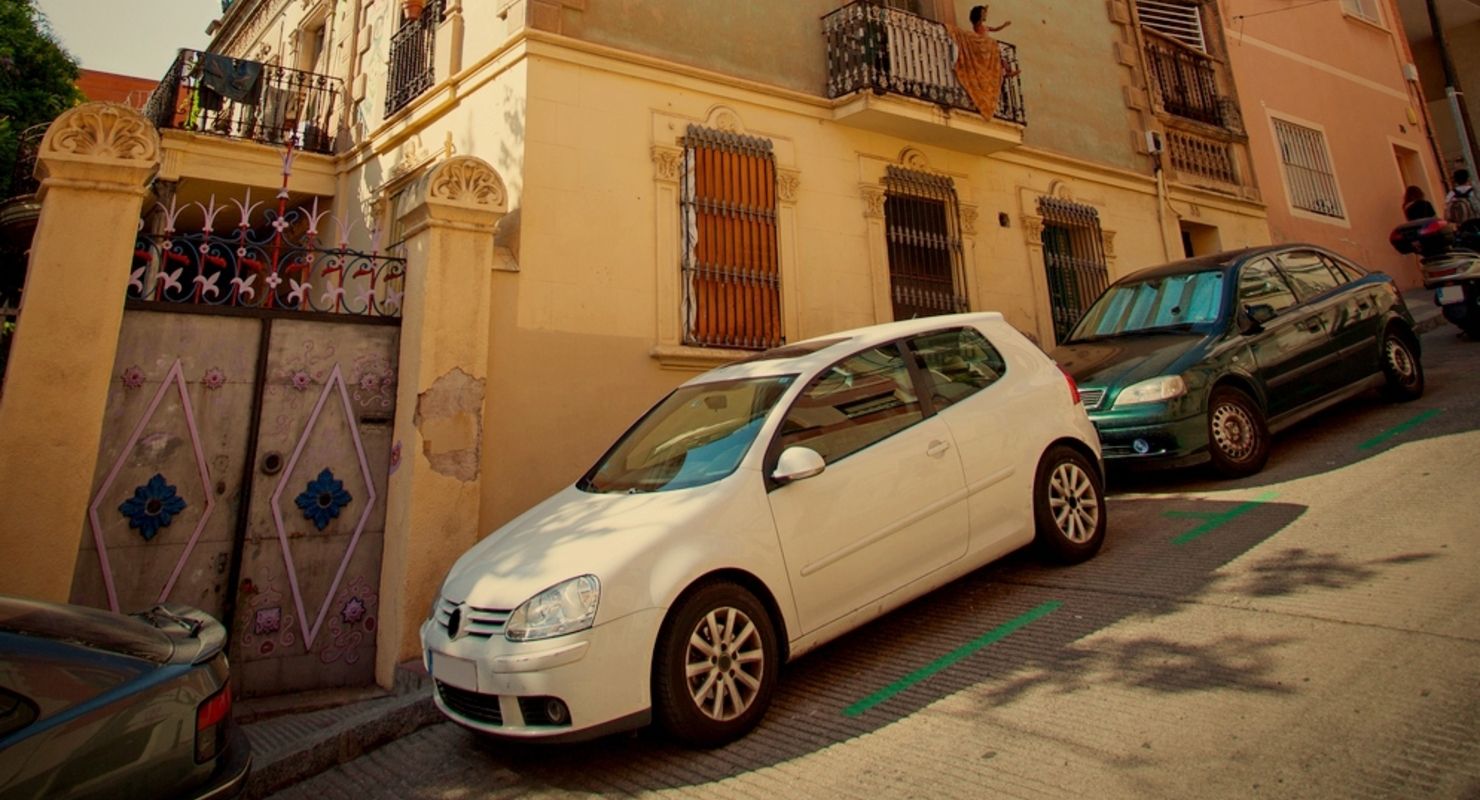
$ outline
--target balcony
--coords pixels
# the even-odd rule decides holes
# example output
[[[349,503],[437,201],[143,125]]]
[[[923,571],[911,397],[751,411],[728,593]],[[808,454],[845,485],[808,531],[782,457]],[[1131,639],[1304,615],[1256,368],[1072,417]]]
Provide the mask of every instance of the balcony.
[[[292,144],[300,150],[332,155],[341,112],[342,82],[333,77],[192,50],[183,49],[147,103],[142,114],[161,129],[174,129],[274,145]]]
[[[388,62],[385,116],[390,117],[432,86],[435,81],[435,47],[436,31],[442,16],[442,0],[429,0],[417,18],[405,20],[392,37]]]
[[[1143,28],[1148,68],[1154,91],[1163,111],[1170,115],[1235,132],[1242,133],[1242,122],[1235,103],[1219,89],[1220,64],[1209,55],[1154,31]]]
[[[834,112],[840,122],[883,133],[984,155],[1021,144],[1026,119],[1015,46],[998,41],[1004,69],[999,101],[990,121],[985,119],[955,76],[956,46],[946,26],[913,14],[861,0],[823,16],[823,30],[827,45],[828,75],[827,96],[832,99],[850,98]]]

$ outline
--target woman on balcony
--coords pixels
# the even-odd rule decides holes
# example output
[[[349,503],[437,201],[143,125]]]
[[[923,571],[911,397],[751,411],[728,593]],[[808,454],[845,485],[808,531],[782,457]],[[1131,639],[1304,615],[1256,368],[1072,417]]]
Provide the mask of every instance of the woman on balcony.
[[[971,33],[952,27],[951,31],[957,50],[955,69],[957,78],[984,118],[989,121],[993,118],[999,105],[1003,78],[1012,76],[1006,73],[999,45],[991,34],[1010,26],[1010,20],[994,27],[986,24],[988,6],[978,5],[970,10]]]

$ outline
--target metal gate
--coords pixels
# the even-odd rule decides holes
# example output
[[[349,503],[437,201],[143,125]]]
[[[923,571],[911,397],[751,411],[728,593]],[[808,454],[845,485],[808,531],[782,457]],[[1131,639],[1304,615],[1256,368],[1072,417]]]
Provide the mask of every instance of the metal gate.
[[[404,261],[383,255],[317,246],[315,228],[323,215],[279,210],[257,226],[222,234],[212,231],[213,204],[199,233],[181,234],[173,229],[178,215],[171,205],[161,234],[139,238],[72,597],[74,602],[128,611],[165,601],[193,604],[228,622],[236,691],[246,696],[372,683],[387,479],[397,460],[391,440]],[[306,238],[290,243],[284,233],[310,220]]]

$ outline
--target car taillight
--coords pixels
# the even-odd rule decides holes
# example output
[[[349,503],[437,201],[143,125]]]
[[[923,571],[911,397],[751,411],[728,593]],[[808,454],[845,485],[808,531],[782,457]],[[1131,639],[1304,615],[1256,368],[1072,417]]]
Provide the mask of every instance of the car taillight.
[[[1066,380],[1070,391],[1072,402],[1077,405],[1081,403],[1081,397],[1075,381],[1071,375],[1060,366],[1058,367]]]
[[[226,725],[231,716],[232,700],[230,688],[228,684],[197,707],[197,719],[195,743],[195,755],[197,762],[204,762],[216,757],[224,745]]]

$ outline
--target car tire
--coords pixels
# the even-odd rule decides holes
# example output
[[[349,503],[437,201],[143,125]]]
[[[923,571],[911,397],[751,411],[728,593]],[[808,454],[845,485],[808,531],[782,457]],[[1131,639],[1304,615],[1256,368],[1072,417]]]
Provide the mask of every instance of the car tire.
[[[707,748],[720,746],[743,736],[758,724],[769,706],[779,676],[779,647],[774,626],[766,608],[744,587],[725,581],[705,582],[686,594],[670,613],[659,634],[654,655],[652,686],[656,722],[673,738],[683,744]]]
[[[1106,526],[1106,506],[1102,476],[1090,459],[1073,447],[1056,445],[1048,450],[1039,462],[1034,487],[1035,543],[1044,554],[1061,563],[1070,564],[1082,562],[1094,556],[1102,547]]]
[[[1207,414],[1208,428],[1208,448],[1213,469],[1224,477],[1235,478],[1251,475],[1261,471],[1267,461],[1269,449],[1269,434],[1263,415],[1255,403],[1245,392],[1232,387],[1224,386],[1215,389],[1210,395]]]
[[[1414,400],[1422,396],[1425,386],[1422,366],[1409,340],[1393,330],[1388,330],[1383,337],[1381,354],[1383,371],[1386,378],[1384,393],[1387,398],[1394,401],[1403,402]]]

